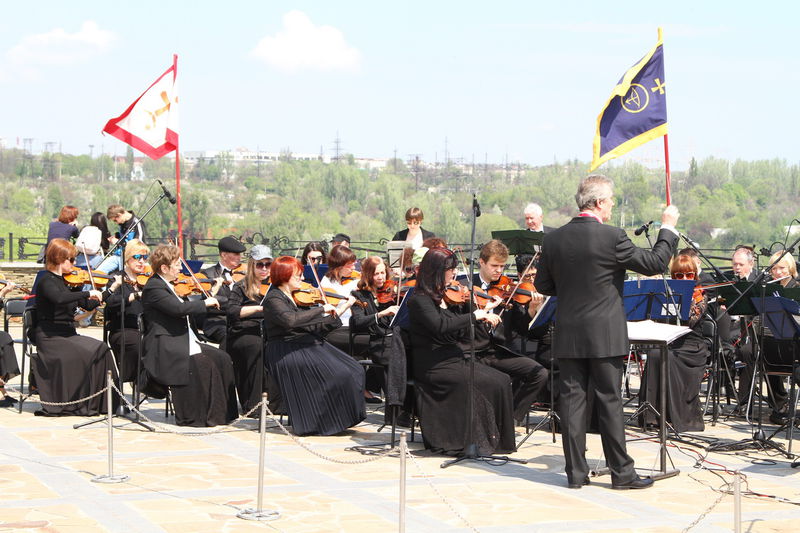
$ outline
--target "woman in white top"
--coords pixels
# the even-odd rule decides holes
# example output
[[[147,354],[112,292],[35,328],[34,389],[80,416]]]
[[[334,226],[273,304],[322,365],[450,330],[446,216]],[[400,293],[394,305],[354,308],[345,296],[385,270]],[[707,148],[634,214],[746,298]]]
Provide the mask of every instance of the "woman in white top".
[[[412,207],[407,210],[405,217],[407,229],[399,231],[393,236],[392,241],[404,241],[414,249],[422,247],[424,240],[435,236],[434,233],[424,229],[421,225],[424,218],[424,215],[421,209],[417,207]]]
[[[327,334],[326,340],[344,352],[350,353],[349,336],[349,325],[351,314],[350,308],[355,299],[350,294],[357,289],[357,284],[360,277],[359,273],[355,271],[356,256],[350,248],[342,245],[334,245],[327,256],[329,270],[320,281],[320,285],[328,292],[337,294],[348,299],[341,300],[337,307],[336,311],[343,325]]]

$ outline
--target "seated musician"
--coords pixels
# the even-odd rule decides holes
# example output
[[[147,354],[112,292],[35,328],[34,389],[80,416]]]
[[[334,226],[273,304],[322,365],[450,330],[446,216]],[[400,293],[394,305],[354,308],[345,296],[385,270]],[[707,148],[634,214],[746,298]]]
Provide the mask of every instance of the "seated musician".
[[[319,241],[311,241],[305,246],[301,255],[301,264],[304,266],[309,264],[318,265],[327,263],[326,249]]]
[[[388,406],[399,406],[403,404],[406,386],[406,362],[405,349],[399,327],[392,325],[392,321],[399,309],[399,303],[397,287],[394,281],[387,281],[387,266],[381,257],[371,256],[362,261],[362,273],[357,290],[351,294],[364,305],[352,307],[352,314],[349,325],[351,330],[356,333],[369,335],[367,354],[371,360],[387,368],[386,382],[381,384],[386,392]],[[371,393],[365,392],[366,401],[370,404]],[[379,390],[369,386],[370,378],[368,370],[368,383],[367,390]]]
[[[243,411],[248,412],[259,403],[267,381],[265,365],[262,352],[263,344],[261,325],[263,314],[262,302],[269,286],[269,271],[273,261],[271,249],[265,245],[255,245],[251,250],[244,279],[234,284],[228,301],[227,314],[228,325],[227,342],[227,350],[233,362],[234,373],[239,401]],[[275,391],[270,390],[270,409],[275,413],[277,407]]]
[[[177,279],[182,267],[179,248],[169,245],[160,245],[149,255],[153,273],[143,289],[141,300],[146,324],[143,365],[154,380],[170,388],[175,411],[176,423],[183,426],[202,427],[226,424],[237,418],[238,413],[233,368],[230,358],[226,352],[198,341],[197,334],[190,325],[189,315],[201,318],[205,315],[207,308],[218,305],[216,298],[210,297],[203,300],[185,301],[177,295],[171,282]]]
[[[140,334],[138,327],[138,317],[143,311],[141,303],[141,291],[144,285],[137,281],[138,276],[146,277],[146,273],[149,269],[149,247],[136,238],[127,243],[124,253],[124,270],[109,273],[114,276],[121,275],[124,283],[106,299],[106,305],[104,316],[108,324],[109,335],[108,340],[115,357],[124,382],[131,382],[135,379],[139,354]],[[121,355],[124,342],[124,369],[121,365]],[[122,308],[124,304],[124,318],[122,314]]]
[[[514,418],[517,423],[522,424],[533,402],[544,389],[547,382],[548,372],[541,364],[515,351],[510,347],[509,338],[513,336],[505,332],[521,322],[531,319],[526,309],[521,306],[513,306],[497,328],[490,327],[485,323],[478,323],[475,328],[475,353],[478,361],[511,376],[514,399]],[[475,273],[472,281],[477,290],[487,292],[500,280],[508,257],[508,248],[500,240],[490,240],[481,248],[479,260],[479,271]],[[470,342],[467,338],[460,346],[466,354],[471,350]],[[486,312],[500,314],[490,303]],[[469,309],[468,304],[462,304],[460,313]],[[519,314],[523,316],[523,320],[518,319]]]
[[[0,331],[0,407],[10,407],[17,401],[6,394],[5,388],[5,383],[11,379],[19,375],[20,371],[14,349],[14,342],[11,336],[5,331]],[[4,303],[3,299],[15,289],[15,285],[11,283],[0,285],[0,309]]]
[[[223,283],[219,288],[215,295],[219,303],[219,308],[214,307],[207,310],[207,314],[202,324],[203,335],[211,342],[218,343],[220,348],[224,350],[227,330],[226,312],[228,300],[233,282],[233,271],[241,268],[241,255],[246,249],[244,245],[232,236],[222,238],[218,242],[219,260],[217,264],[201,270],[201,273],[210,279],[216,280],[221,278]]]
[[[354,300],[349,298],[352,292],[357,289],[357,283],[360,276],[355,271],[356,256],[349,247],[342,245],[334,245],[327,256],[328,270],[320,282],[320,286],[330,293],[344,297],[339,303],[336,310],[343,325],[328,333],[326,340],[341,350],[346,352],[350,351],[350,330],[349,325],[351,314],[351,306]],[[356,353],[362,353],[368,345],[362,342],[356,347]]]
[[[700,389],[710,352],[711,340],[703,336],[702,324],[708,303],[707,295],[701,289],[696,289],[694,295],[689,318],[683,325],[690,327],[692,331],[669,344],[667,392],[666,420],[677,432],[696,431],[704,431],[703,410],[700,399]],[[658,406],[660,375],[660,350],[653,350],[649,352],[643,378],[643,385],[640,391],[640,402],[649,400],[654,406]],[[697,264],[690,255],[678,255],[670,262],[670,274],[673,279],[686,279],[693,280],[699,285]],[[656,424],[658,420],[650,413],[646,413],[644,422],[650,424]]]
[[[423,211],[417,207],[413,207],[406,210],[405,217],[407,228],[398,232],[392,237],[391,241],[406,241],[412,248],[416,249],[422,247],[424,240],[435,236],[435,234],[421,227],[424,216]]]
[[[452,250],[434,247],[427,252],[420,265],[416,287],[408,302],[410,323],[409,331],[413,353],[412,368],[418,390],[417,403],[425,447],[445,454],[460,454],[468,444],[476,444],[480,454],[514,451],[515,446],[511,383],[509,375],[482,364],[474,364],[474,390],[470,386],[470,362],[464,356],[463,346],[470,338],[470,322],[487,322],[494,327],[500,324],[500,316],[478,308],[472,313],[455,312],[444,303],[446,288],[454,279],[458,262]],[[472,389],[475,409],[471,421],[466,415]],[[468,427],[472,429],[473,441],[467,443]]]
[[[333,435],[357,424],[366,417],[366,409],[362,392],[364,388],[364,372],[361,366],[347,354],[324,341],[324,337],[330,330],[341,326],[341,321],[335,314],[336,308],[331,304],[303,309],[299,309],[291,294],[301,287],[302,268],[299,259],[282,255],[273,262],[270,269],[271,287],[263,301],[264,324],[267,338],[265,353],[270,375],[274,378],[282,393],[282,401],[289,415],[293,432],[298,435],[318,434]]]
[[[37,280],[35,291],[36,295],[36,324],[34,330],[34,338],[38,353],[33,369],[41,400],[49,402],[67,402],[90,396],[105,387],[107,370],[113,370],[113,355],[106,344],[96,339],[78,334],[75,327],[74,314],[76,306],[90,311],[100,305],[101,301],[117,288],[116,281],[103,293],[95,289],[74,291],[67,285],[64,276],[72,273],[77,253],[75,246],[64,239],[56,238],[49,243],[46,253],[46,269]],[[79,404],[62,406],[47,405],[35,414],[48,416],[71,415],[91,416],[105,411],[106,401],[102,394]]]

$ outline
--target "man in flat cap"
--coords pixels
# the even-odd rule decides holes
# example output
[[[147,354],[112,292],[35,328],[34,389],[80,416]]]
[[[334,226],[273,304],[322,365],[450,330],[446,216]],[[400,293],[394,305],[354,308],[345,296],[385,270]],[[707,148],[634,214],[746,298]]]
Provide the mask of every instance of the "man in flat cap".
[[[227,302],[233,281],[232,272],[241,265],[241,255],[246,249],[244,245],[233,236],[228,236],[219,240],[218,244],[219,256],[219,263],[200,271],[208,278],[214,280],[221,278],[226,282],[221,287],[216,296],[220,304],[219,309],[208,308],[205,320],[202,325],[204,335],[211,341],[219,344],[221,349],[225,350],[225,338],[227,329],[226,320]]]

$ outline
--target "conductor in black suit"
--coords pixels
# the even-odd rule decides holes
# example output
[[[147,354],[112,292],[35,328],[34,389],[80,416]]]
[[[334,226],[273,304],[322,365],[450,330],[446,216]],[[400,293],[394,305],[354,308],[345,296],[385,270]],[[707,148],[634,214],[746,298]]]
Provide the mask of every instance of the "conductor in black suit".
[[[587,413],[586,409],[589,386],[596,397],[595,402],[603,446],[614,489],[646,488],[652,485],[652,479],[639,477],[634,468],[634,462],[626,450],[622,402],[620,392],[624,356],[629,350],[626,319],[622,296],[626,269],[646,275],[655,275],[664,271],[679,239],[675,227],[680,214],[675,206],[667,206],[662,215],[662,226],[652,250],[637,248],[622,229],[607,225],[614,205],[612,181],[604,176],[594,175],[582,180],[575,198],[581,213],[565,225],[545,235],[535,286],[540,293],[558,297],[552,352],[560,364],[559,389],[563,447],[569,488],[578,489],[589,483],[589,469],[585,458]]]

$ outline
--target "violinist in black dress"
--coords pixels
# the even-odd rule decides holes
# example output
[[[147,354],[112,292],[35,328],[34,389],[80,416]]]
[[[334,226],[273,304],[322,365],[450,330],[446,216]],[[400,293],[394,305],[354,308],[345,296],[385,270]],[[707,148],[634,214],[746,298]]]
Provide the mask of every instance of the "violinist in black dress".
[[[387,266],[381,257],[371,256],[362,261],[362,270],[357,289],[352,294],[362,305],[353,305],[349,328],[357,334],[369,334],[369,344],[367,352],[370,359],[386,368],[384,388],[387,406],[401,406],[404,402],[407,376],[405,347],[400,328],[392,324],[393,319],[399,310],[397,291],[389,288],[397,285],[387,279]]]
[[[206,308],[217,305],[217,300],[211,296],[203,300],[185,301],[175,293],[171,282],[177,278],[181,269],[180,250],[174,246],[159,245],[149,256],[153,272],[142,293],[142,302],[146,323],[145,327],[143,365],[155,381],[169,387],[172,395],[177,425],[203,427],[226,424],[237,418],[238,413],[232,363],[228,354],[217,348],[199,342],[197,335],[190,325],[189,316],[200,319],[205,315]]]
[[[270,270],[271,287],[263,302],[265,328],[267,338],[265,353],[270,372],[281,391],[285,408],[288,413],[294,433],[298,435],[331,435],[339,433],[361,422],[366,416],[366,407],[362,392],[364,387],[364,370],[356,361],[324,340],[325,334],[341,325],[340,319],[332,314],[336,308],[331,304],[303,309],[297,307],[291,293],[301,287],[302,264],[295,257],[281,256],[274,261]]]
[[[264,245],[257,245],[252,248],[247,264],[246,275],[242,280],[234,284],[229,296],[227,310],[227,351],[232,359],[239,401],[243,411],[248,412],[260,402],[267,381],[263,350],[262,326],[263,314],[262,302],[269,286],[269,270],[272,263],[271,251],[269,247]],[[276,408],[274,391],[270,391],[270,408],[274,413]]]
[[[114,368],[113,357],[107,345],[99,340],[78,334],[75,327],[74,316],[76,306],[90,311],[100,305],[104,295],[99,290],[72,291],[65,282],[63,276],[72,272],[77,252],[76,247],[64,239],[56,238],[49,243],[46,253],[46,269],[36,282],[36,323],[33,335],[39,356],[34,359],[33,369],[41,400],[49,402],[68,402],[90,396],[105,387],[107,371]],[[104,395],[99,395],[89,400],[75,405],[59,406],[46,405],[37,413],[45,415],[72,415],[91,416],[105,411],[106,401]]]
[[[108,340],[115,357],[124,382],[131,382],[135,380],[140,346],[140,333],[138,327],[138,316],[144,311],[141,302],[142,288],[137,281],[137,276],[143,276],[148,269],[149,247],[137,238],[127,242],[124,252],[124,270],[111,272],[111,276],[121,276],[124,283],[107,298],[104,317],[108,322]],[[124,343],[124,361],[120,360]]]
[[[700,399],[700,390],[710,352],[711,340],[702,335],[702,320],[708,305],[708,299],[702,291],[696,289],[689,320],[681,324],[690,327],[692,331],[669,344],[668,349],[667,395],[666,420],[677,432],[700,431],[704,430],[703,411]],[[644,385],[640,390],[640,403],[647,400],[657,406],[660,386],[660,350],[651,350],[648,355],[643,378]],[[689,255],[678,255],[670,263],[670,274],[673,279],[694,279],[699,286],[697,263]],[[645,423],[656,424],[658,420],[649,412],[645,417]]]
[[[500,316],[479,309],[471,313],[460,314],[448,309],[443,300],[446,286],[454,279],[457,260],[452,251],[444,248],[431,248],[425,255],[420,264],[415,291],[409,300],[410,331],[413,375],[417,384],[419,417],[426,448],[451,455],[462,453],[467,445],[475,443],[480,454],[514,452],[515,444],[511,380],[508,375],[483,364],[475,364],[474,409],[472,420],[468,420],[470,363],[460,345],[469,337],[470,321],[484,321],[493,326],[500,324]],[[467,442],[472,429],[472,442]]]

